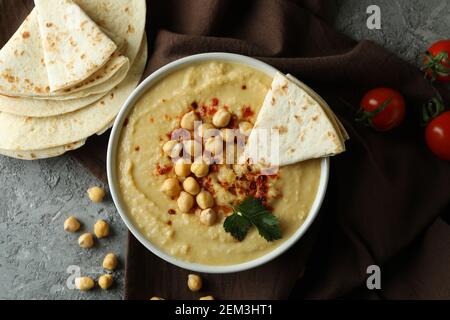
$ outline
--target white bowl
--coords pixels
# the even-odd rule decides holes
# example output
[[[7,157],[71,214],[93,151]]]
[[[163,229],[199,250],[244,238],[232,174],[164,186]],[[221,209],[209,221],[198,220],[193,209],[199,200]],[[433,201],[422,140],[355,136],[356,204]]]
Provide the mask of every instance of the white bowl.
[[[128,216],[124,205],[120,195],[119,186],[117,179],[116,167],[117,149],[123,123],[139,98],[153,85],[174,71],[197,62],[212,61],[224,61],[240,63],[254,68],[263,72],[272,77],[274,77],[278,70],[265,63],[249,57],[235,54],[225,53],[206,53],[186,57],[168,64],[153,73],[149,76],[134,90],[125,103],[117,117],[112,130],[108,146],[107,161],[107,170],[108,180],[113,200],[123,221],[134,236],[149,250],[159,257],[172,264],[182,268],[198,272],[211,273],[226,273],[237,272],[253,268],[268,262],[282,254],[304,235],[316,217],[323,201],[325,195],[328,182],[329,172],[329,158],[324,158],[321,163],[321,174],[317,193],[309,213],[305,221],[293,235],[272,251],[256,259],[243,263],[232,265],[217,266],[186,262],[166,253],[154,245],[147,239],[143,235]]]

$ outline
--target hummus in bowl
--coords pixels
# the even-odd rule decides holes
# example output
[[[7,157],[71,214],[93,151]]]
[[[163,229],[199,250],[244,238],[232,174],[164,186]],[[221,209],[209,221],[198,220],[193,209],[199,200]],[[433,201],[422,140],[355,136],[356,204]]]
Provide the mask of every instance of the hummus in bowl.
[[[274,258],[285,251],[303,235],[317,215],[325,193],[328,179],[329,163],[328,158],[306,161],[283,167],[269,175],[261,173],[260,167],[246,163],[239,163],[233,155],[234,163],[224,160],[229,150],[239,148],[239,140],[235,138],[227,142],[227,130],[234,129],[245,138],[254,123],[277,70],[257,60],[239,55],[223,53],[207,53],[188,57],[169,64],[149,76],[128,99],[121,111],[113,127],[108,150],[108,177],[114,201],[122,218],[135,237],[152,252],[167,261],[180,267],[198,272],[221,273],[241,271],[258,266]],[[250,196],[257,199],[277,218],[282,237],[268,241],[262,237],[256,227],[250,228],[243,239],[238,240],[225,230],[224,221],[233,213],[233,208]],[[193,144],[200,147],[201,155],[208,151],[209,160],[202,160],[203,170],[189,164],[177,165],[173,153],[181,146],[190,151],[195,163],[195,155],[199,154]],[[181,139],[174,136],[178,129],[186,129],[188,136]],[[219,131],[218,136],[206,137],[206,127]],[[216,150],[217,138],[223,150]],[[193,125],[193,119],[201,125]]]

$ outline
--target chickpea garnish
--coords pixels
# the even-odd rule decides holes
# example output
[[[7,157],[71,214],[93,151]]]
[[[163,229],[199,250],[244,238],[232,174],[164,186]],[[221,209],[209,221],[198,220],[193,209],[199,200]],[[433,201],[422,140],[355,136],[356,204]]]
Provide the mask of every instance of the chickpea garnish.
[[[214,201],[213,197],[210,192],[206,191],[207,190],[203,190],[196,196],[196,200],[198,205],[201,209],[206,209],[210,208],[214,206]]]
[[[186,213],[188,213],[192,208],[194,204],[194,199],[192,195],[186,192],[182,191],[177,201],[178,208],[179,208],[181,212]]]
[[[202,224],[209,226],[213,225],[216,221],[217,219],[217,215],[215,211],[213,209],[209,208],[201,211],[200,214],[199,219]]]
[[[231,115],[227,110],[223,109],[219,109],[214,115],[212,121],[213,125],[219,128],[221,128],[226,127],[229,123],[231,119]]]
[[[200,300],[215,300],[215,298],[213,296],[209,295],[210,296],[205,296],[198,299]]]
[[[78,231],[80,227],[80,222],[73,216],[71,216],[67,218],[64,223],[64,230],[68,232],[74,232]]]
[[[113,279],[112,275],[108,274],[103,274],[105,275],[100,276],[98,280],[98,283],[101,289],[106,290],[110,288],[113,283]]]
[[[183,146],[184,152],[193,157],[196,157],[200,155],[202,151],[202,146],[198,141],[194,140],[188,140],[183,142]]]
[[[105,257],[102,264],[103,268],[112,271],[116,269],[118,262],[116,255],[113,253],[108,253]]]
[[[185,177],[189,176],[190,172],[191,165],[190,163],[186,163],[185,160],[181,159],[179,159],[175,164],[174,168],[176,176]]]
[[[192,195],[197,195],[200,191],[200,186],[196,180],[192,177],[188,177],[183,183],[183,187],[185,191]]]
[[[194,292],[201,290],[202,286],[202,280],[200,276],[192,274],[189,274],[187,284],[190,290]]]
[[[182,144],[174,140],[168,140],[163,146],[163,150],[164,154],[172,158],[179,156],[182,149]]]
[[[205,150],[212,154],[213,155],[218,155],[222,153],[223,151],[223,142],[221,137],[219,136],[214,136],[216,137],[207,138],[205,142]]]
[[[160,190],[168,196],[171,197],[175,197],[179,195],[181,191],[181,187],[179,182],[178,179],[174,178],[167,178],[163,183],[160,189]]]
[[[103,188],[95,186],[96,187],[92,187],[87,190],[88,195],[91,201],[98,203],[102,202],[104,197],[105,197],[105,192]]]
[[[180,125],[183,129],[190,130],[190,131],[194,130],[194,122],[198,120],[198,118],[194,111],[190,111],[183,116],[181,120]]]
[[[75,286],[78,290],[82,291],[86,291],[91,290],[94,286],[95,284],[93,279],[89,277],[79,277],[75,279]]]
[[[207,176],[209,172],[209,167],[205,162],[201,161],[199,162],[194,162],[191,166],[191,171],[196,177],[201,178]]]
[[[253,124],[247,121],[245,121],[240,123],[239,124],[239,129],[240,133],[246,136],[249,136],[253,128]]]
[[[227,143],[233,143],[235,139],[236,136],[233,129],[230,129],[226,128],[221,130],[221,138]]]
[[[202,124],[198,126],[197,131],[198,136],[203,137],[201,138],[206,138],[210,136],[214,133],[213,129],[215,129],[215,127],[210,123],[202,123]]]
[[[79,237],[78,242],[79,246],[83,248],[92,248],[94,245],[94,238],[92,234],[90,233],[86,233],[84,234],[83,234]]]
[[[94,232],[97,238],[103,238],[108,236],[110,231],[110,230],[109,226],[107,222],[103,220],[98,220],[94,225]]]

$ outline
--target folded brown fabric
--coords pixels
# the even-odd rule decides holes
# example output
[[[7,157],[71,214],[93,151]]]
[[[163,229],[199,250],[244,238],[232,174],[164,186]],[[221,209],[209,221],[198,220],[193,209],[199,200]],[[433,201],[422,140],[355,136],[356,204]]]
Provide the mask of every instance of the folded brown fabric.
[[[199,0],[167,0],[163,1],[148,1],[148,31],[152,52],[146,74],[171,61],[190,54],[215,51],[233,52],[256,57],[294,75],[313,88],[327,101],[343,123],[351,137],[346,154],[332,159],[330,183],[326,199],[317,221],[297,245],[275,261],[256,269],[229,275],[204,275],[206,291],[220,299],[268,299],[299,298],[320,299],[341,298],[364,299],[450,298],[450,278],[447,273],[450,262],[450,229],[443,216],[450,211],[450,164],[435,158],[426,148],[418,118],[421,104],[433,96],[433,90],[417,69],[372,42],[364,41],[358,43],[336,32],[328,23],[333,15],[334,1],[256,0],[241,1]],[[146,299],[155,295],[170,299],[195,298],[186,288],[186,277],[189,272],[169,265],[152,255],[130,235],[127,256],[125,298],[130,299]],[[407,119],[401,127],[389,133],[380,134],[356,124],[353,120],[355,108],[364,92],[372,87],[389,86],[403,93],[407,101]],[[73,154],[104,179],[106,139],[102,137],[92,141],[84,148]],[[377,263],[381,268],[381,290],[371,291],[366,288],[367,266]]]

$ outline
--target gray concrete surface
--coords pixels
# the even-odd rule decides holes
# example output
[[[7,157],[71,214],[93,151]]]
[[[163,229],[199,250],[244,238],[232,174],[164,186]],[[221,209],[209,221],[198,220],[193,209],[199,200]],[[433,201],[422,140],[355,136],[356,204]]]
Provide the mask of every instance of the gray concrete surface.
[[[121,299],[123,291],[123,268],[126,239],[126,230],[118,215],[110,198],[101,204],[91,204],[86,195],[86,190],[90,185],[102,185],[68,155],[45,161],[25,162],[0,156],[0,299]],[[417,61],[418,54],[426,45],[435,40],[447,37],[450,29],[450,2],[445,0],[404,0],[400,1],[384,0],[339,0],[340,8],[335,21],[336,28],[356,39],[371,39],[397,53],[411,62]],[[78,266],[83,274],[97,277],[102,271],[101,266],[102,258],[108,252],[118,253],[121,261],[119,271],[115,273],[116,286],[106,293],[98,289],[88,293],[83,293],[67,288],[66,281],[71,275],[65,272],[69,266]],[[77,235],[65,233],[62,229],[63,222],[68,215],[76,215],[83,223],[83,230],[92,230],[93,223],[100,217],[110,221],[114,234],[108,239],[98,241],[95,249],[87,250],[80,249],[77,244]],[[381,10],[382,30],[368,30],[366,26],[366,7],[372,4],[380,5]]]

